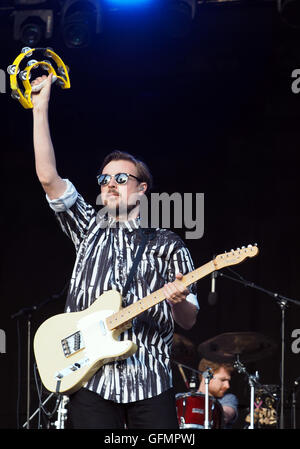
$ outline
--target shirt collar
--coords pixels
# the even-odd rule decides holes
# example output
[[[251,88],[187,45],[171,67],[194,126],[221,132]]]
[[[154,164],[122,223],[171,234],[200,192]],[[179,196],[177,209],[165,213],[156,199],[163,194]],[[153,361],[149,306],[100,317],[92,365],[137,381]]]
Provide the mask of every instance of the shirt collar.
[[[126,221],[117,221],[114,217],[110,216],[106,213],[101,215],[100,211],[97,215],[97,224],[100,224],[100,227],[105,229],[106,228],[121,228],[126,229],[130,232],[132,232],[135,230],[140,228],[140,217]]]

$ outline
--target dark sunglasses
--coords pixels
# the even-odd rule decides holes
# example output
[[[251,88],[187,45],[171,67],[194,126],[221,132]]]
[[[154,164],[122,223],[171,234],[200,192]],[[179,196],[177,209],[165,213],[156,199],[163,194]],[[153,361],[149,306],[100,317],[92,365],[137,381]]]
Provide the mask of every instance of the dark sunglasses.
[[[102,186],[107,185],[110,181],[113,176],[114,178],[117,183],[118,184],[123,185],[121,184],[126,184],[130,176],[136,179],[137,181],[142,182],[140,179],[133,175],[126,173],[120,173],[113,175],[105,174],[101,174],[97,176],[97,180],[99,185]]]

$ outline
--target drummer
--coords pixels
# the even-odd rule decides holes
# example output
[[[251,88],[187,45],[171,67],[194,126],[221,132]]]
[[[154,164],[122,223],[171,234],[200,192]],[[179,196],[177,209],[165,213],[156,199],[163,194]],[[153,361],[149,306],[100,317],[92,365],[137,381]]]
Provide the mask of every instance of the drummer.
[[[201,373],[205,372],[209,367],[214,375],[209,381],[208,390],[209,394],[217,399],[222,406],[223,410],[224,428],[231,428],[232,424],[237,420],[238,414],[238,399],[234,394],[226,393],[230,387],[231,375],[234,370],[233,366],[227,363],[217,363],[204,358],[199,361],[198,370]],[[205,394],[205,378],[199,373],[199,385],[198,392]]]

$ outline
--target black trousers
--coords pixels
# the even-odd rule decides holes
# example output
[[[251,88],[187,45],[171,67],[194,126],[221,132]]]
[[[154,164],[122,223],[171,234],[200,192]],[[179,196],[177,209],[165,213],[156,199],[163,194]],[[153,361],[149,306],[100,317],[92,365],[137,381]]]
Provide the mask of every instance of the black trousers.
[[[173,389],[168,390],[159,395],[149,399],[125,404],[121,404],[101,398],[98,394],[82,388],[82,389],[70,396],[69,404],[68,405],[72,428],[77,429],[122,429],[126,428],[131,429],[174,429],[178,428],[178,422],[176,412],[176,406],[175,397]]]

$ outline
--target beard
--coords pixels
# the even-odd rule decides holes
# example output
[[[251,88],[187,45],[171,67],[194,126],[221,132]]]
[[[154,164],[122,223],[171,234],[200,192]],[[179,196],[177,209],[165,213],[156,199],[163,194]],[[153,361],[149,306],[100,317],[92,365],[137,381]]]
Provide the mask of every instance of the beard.
[[[116,219],[120,217],[125,220],[128,220],[130,213],[137,207],[138,203],[132,204],[122,203],[119,196],[115,196],[113,200],[111,199],[112,197],[107,200],[104,201],[104,205],[107,212],[110,216]]]

